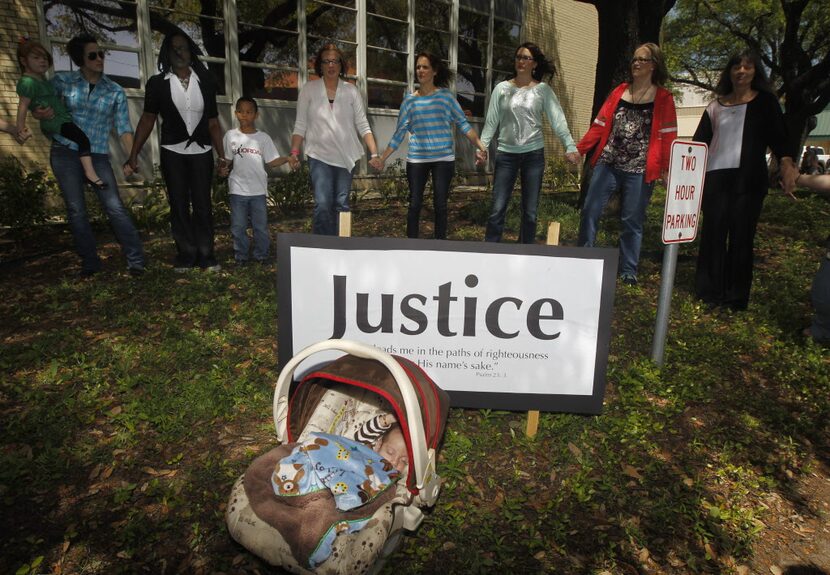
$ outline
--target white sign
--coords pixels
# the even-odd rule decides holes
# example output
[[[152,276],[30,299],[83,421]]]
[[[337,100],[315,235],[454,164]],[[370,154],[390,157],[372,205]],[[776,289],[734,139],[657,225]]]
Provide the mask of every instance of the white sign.
[[[662,239],[664,244],[691,242],[696,238],[701,204],[708,152],[707,144],[698,142],[675,140],[672,145],[670,159],[670,170],[667,184]]]
[[[533,409],[598,413],[602,407],[617,261],[617,250],[466,242],[314,236],[301,234],[278,235],[279,351],[281,365],[306,346],[325,339],[342,338],[364,342],[417,362],[452,397],[453,405],[523,410]]]

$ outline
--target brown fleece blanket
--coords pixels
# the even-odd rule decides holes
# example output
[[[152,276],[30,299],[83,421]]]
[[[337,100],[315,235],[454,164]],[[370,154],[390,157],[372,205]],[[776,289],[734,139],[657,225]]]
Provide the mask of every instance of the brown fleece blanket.
[[[393,486],[364,505],[346,512],[340,511],[336,508],[331,490],[324,490],[300,496],[280,497],[275,494],[271,482],[271,476],[278,461],[290,454],[297,443],[287,443],[275,448],[256,459],[247,470],[244,477],[244,488],[252,509],[258,517],[279,531],[291,549],[296,560],[302,565],[308,566],[309,556],[313,553],[321,539],[332,526],[343,521],[353,521],[369,518],[381,507],[394,498],[396,490]],[[372,525],[371,521],[366,527]]]

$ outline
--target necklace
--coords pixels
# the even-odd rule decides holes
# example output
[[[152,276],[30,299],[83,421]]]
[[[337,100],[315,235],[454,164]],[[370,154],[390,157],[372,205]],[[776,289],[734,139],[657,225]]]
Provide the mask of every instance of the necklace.
[[[186,76],[188,77],[183,78],[179,78],[180,81],[185,92],[188,88],[190,79],[190,75]]]
[[[651,85],[648,85],[645,89],[641,94],[639,98],[637,98],[634,92],[633,86],[629,88],[631,95],[633,104],[641,104],[651,90]]]

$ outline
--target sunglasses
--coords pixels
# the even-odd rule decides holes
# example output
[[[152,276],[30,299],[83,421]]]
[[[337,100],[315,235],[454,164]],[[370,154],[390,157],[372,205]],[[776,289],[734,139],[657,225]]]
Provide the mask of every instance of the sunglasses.
[[[96,52],[94,51],[86,54],[87,59],[90,61],[94,61],[99,58],[102,60],[105,58],[105,52],[101,50],[100,50]]]
[[[339,59],[322,59],[321,61],[322,65],[337,65],[341,63]]]
[[[648,63],[653,62],[653,58],[652,58],[633,57],[635,58],[630,59],[632,64],[637,63]]]

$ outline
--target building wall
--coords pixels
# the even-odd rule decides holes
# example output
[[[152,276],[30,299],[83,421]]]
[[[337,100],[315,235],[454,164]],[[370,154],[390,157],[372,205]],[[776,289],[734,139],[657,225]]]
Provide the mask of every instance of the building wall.
[[[35,39],[39,38],[35,0],[3,0],[0,4],[0,20],[3,24],[0,28],[0,117],[12,122],[16,121],[17,104],[16,85],[20,72],[16,59],[16,52],[21,35]],[[13,137],[0,131],[0,157],[13,155],[29,166],[36,164],[46,165],[48,158],[49,140],[42,135],[36,122],[31,117],[26,121],[34,136],[23,146],[18,145]]]
[[[552,86],[559,99],[567,119],[572,136],[577,143],[592,122],[591,113],[598,45],[598,26],[596,9],[591,5],[579,2],[556,0],[528,0],[523,29],[523,40],[536,43],[556,66],[557,72]],[[549,155],[565,153],[559,140],[546,124],[546,150]]]

